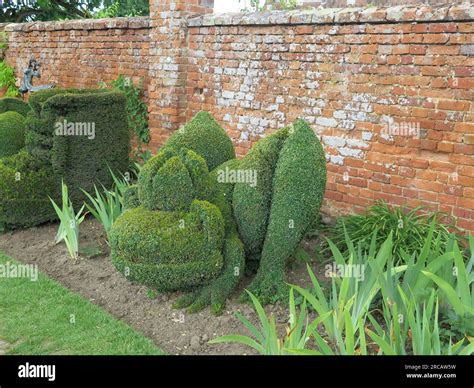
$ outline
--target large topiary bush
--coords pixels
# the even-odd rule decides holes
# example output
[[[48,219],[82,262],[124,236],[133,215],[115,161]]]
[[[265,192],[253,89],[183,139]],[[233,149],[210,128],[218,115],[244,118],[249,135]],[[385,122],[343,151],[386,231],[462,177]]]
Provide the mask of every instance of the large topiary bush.
[[[0,158],[13,155],[20,151],[25,146],[25,119],[21,114],[12,111],[12,112],[0,113]]]
[[[252,262],[257,264],[258,272],[250,288],[264,303],[286,296],[285,264],[318,214],[326,184],[326,173],[324,152],[317,138],[307,123],[300,121],[258,142],[245,158],[237,160],[229,146],[230,140],[221,127],[207,114],[201,112],[189,123],[180,129],[142,169],[137,186],[129,188],[126,194],[126,210],[113,227],[111,241],[113,264],[130,279],[163,290],[189,290],[193,291],[176,301],[175,308],[188,307],[192,313],[210,305],[216,315],[221,312],[228,297],[237,286],[245,270]],[[207,166],[215,167],[209,174]]]
[[[224,231],[224,221],[218,208],[208,202],[196,200],[191,205],[189,212],[153,211],[140,207],[126,211],[114,226],[111,238],[111,243],[114,247],[113,260],[119,270],[129,269],[129,278],[163,291],[170,291],[183,289],[204,284],[218,275],[223,265],[222,251]]]
[[[62,179],[69,187],[69,192],[73,203],[80,205],[84,198],[83,189],[90,192],[94,185],[112,186],[113,181],[110,170],[115,173],[128,171],[129,166],[130,136],[125,111],[125,98],[122,93],[115,91],[88,89],[50,89],[32,93],[29,100],[30,109],[25,122],[25,139],[26,151],[0,160],[0,168],[4,178],[0,184],[0,221],[4,227],[12,228],[36,225],[56,218],[48,197],[56,197]],[[22,209],[9,209],[14,204]],[[26,180],[17,180],[18,176]],[[12,111],[4,114],[12,115]],[[40,184],[41,178],[45,184]]]
[[[41,117],[50,122],[58,123],[58,118],[64,123],[76,123],[76,133],[83,128],[86,135],[62,135],[54,134],[51,152],[51,164],[56,175],[62,176],[70,191],[70,196],[73,203],[80,203],[85,199],[81,189],[90,192],[95,185],[112,186],[113,182],[110,170],[116,174],[125,172],[129,169],[130,139],[130,133],[127,122],[125,107],[126,102],[124,96],[121,92],[111,91],[106,92],[93,90],[88,93],[71,94],[69,93],[56,95],[50,98],[43,104]]]
[[[48,197],[49,196],[57,201],[59,196],[60,180],[54,174],[51,167],[43,164],[23,150],[17,154],[6,158],[0,159],[0,231],[6,228],[29,227],[55,219],[56,215]]]
[[[31,108],[30,107],[28,103],[20,99],[11,97],[0,98],[0,113],[11,112],[16,112],[20,114],[25,117],[26,117]]]

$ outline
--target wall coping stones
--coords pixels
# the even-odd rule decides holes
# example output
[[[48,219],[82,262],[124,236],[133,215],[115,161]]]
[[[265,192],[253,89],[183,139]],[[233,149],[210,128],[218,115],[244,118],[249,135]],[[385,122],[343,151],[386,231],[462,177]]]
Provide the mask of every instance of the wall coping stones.
[[[151,28],[150,17],[121,17],[119,18],[89,19],[70,20],[62,21],[34,22],[24,23],[11,23],[4,25],[4,30],[8,32],[19,31],[25,32],[36,31],[47,31],[70,30],[92,30],[115,29],[138,29]]]
[[[346,24],[369,23],[384,23],[448,21],[474,21],[474,8],[468,2],[456,5],[448,6],[408,5],[385,7],[329,8],[321,9],[281,11],[234,13],[208,14],[189,19],[188,27],[221,26],[263,25],[322,24]]]
[[[188,27],[223,26],[262,25],[290,25],[313,24],[342,24],[420,22],[441,21],[474,21],[474,8],[468,3],[449,6],[409,5],[386,7],[328,8],[304,10],[278,11],[235,13],[207,14],[192,18],[188,20]],[[17,31],[27,32],[34,31],[83,30],[124,29],[139,29],[152,27],[150,17],[123,17],[119,18],[93,19],[20,23],[0,23],[0,29],[8,32]]]

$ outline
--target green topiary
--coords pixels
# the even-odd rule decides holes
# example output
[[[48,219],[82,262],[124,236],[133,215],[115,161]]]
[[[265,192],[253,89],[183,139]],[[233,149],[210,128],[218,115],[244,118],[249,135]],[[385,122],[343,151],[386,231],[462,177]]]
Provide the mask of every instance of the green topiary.
[[[95,185],[112,186],[113,180],[110,170],[115,173],[128,171],[129,166],[130,136],[125,111],[125,99],[122,93],[114,91],[87,89],[50,89],[32,93],[29,102],[31,109],[27,114],[25,140],[27,152],[20,155],[15,155],[10,159],[0,159],[4,179],[0,188],[0,218],[3,225],[9,227],[23,227],[35,225],[56,218],[48,196],[54,197],[59,192],[61,179],[68,185],[71,199],[75,204],[81,204],[85,197],[81,189],[91,191]],[[26,180],[12,185],[18,172]],[[39,182],[40,178],[45,182],[42,186]],[[10,209],[13,203],[17,209]],[[31,170],[26,171],[27,165]]]
[[[193,289],[191,293],[179,299],[174,306],[178,308],[187,307],[191,313],[210,305],[213,313],[221,313],[226,300],[238,284],[246,268],[253,261],[258,267],[257,275],[249,288],[265,302],[286,297],[285,266],[306,232],[318,215],[326,183],[325,156],[321,145],[309,125],[301,120],[258,142],[245,158],[239,161],[229,152],[223,159],[223,163],[208,173],[206,163],[195,153],[200,153],[208,163],[215,163],[213,150],[222,149],[223,142],[219,127],[211,126],[204,131],[184,132],[165,144],[161,151],[142,168],[136,188],[130,189],[131,208],[119,218],[113,228],[112,250],[113,262],[121,272],[129,270],[129,278],[163,290]],[[200,113],[192,122],[194,126],[209,118],[207,114]],[[216,265],[218,253],[224,259]],[[182,231],[176,226],[181,221]],[[191,144],[193,151],[186,149]]]
[[[49,99],[57,96],[72,95],[86,95],[107,93],[106,89],[67,89],[55,88],[49,89],[41,90],[31,94],[28,102],[30,107],[30,111],[27,116],[26,127],[26,147],[29,153],[46,163],[51,163],[51,155],[53,147],[55,131],[55,125],[57,121],[62,121],[66,117],[58,116],[53,111],[51,115],[43,113],[43,107]],[[87,113],[84,118],[80,119],[79,122],[87,122]],[[85,114],[82,110],[81,114]]]
[[[25,117],[26,117],[29,111],[30,111],[30,107],[29,104],[21,100],[21,99],[9,97],[5,97],[0,99],[0,113],[3,113],[11,111],[16,112],[20,114]]]
[[[223,264],[221,252],[223,243],[224,227],[224,222],[218,208],[208,202],[195,200],[191,206],[189,212],[175,212],[154,211],[141,207],[128,210],[118,219],[114,225],[110,241],[114,249],[114,263],[121,272],[127,266],[130,270],[130,279],[143,283],[163,291],[169,291],[201,285],[219,274]]]
[[[286,298],[286,287],[284,282],[285,268],[288,259],[298,246],[307,230],[317,216],[324,195],[326,183],[326,164],[324,150],[309,125],[302,120],[298,120],[289,130],[289,135],[284,144],[279,156],[273,179],[273,190],[270,214],[258,272],[257,276],[249,288],[253,294],[259,296],[261,302],[268,303],[276,297]]]
[[[257,178],[257,183],[254,187],[245,182],[237,183],[234,190],[233,197],[233,202],[235,218],[238,225],[239,231],[246,248],[247,255],[260,254],[264,241],[269,217],[272,198],[274,173],[281,149],[288,134],[286,128],[259,141],[249,152],[239,165],[239,170],[253,172]]]
[[[43,105],[41,115],[49,122],[55,122],[55,130],[51,155],[51,163],[56,174],[63,177],[70,190],[70,197],[73,203],[81,203],[84,199],[82,189],[88,192],[93,190],[94,185],[112,186],[113,180],[110,171],[116,174],[123,173],[129,169],[130,137],[125,110],[125,98],[123,94],[115,91],[107,92],[93,90],[89,93],[61,94],[49,98]],[[75,136],[58,134],[58,124],[65,122],[69,124],[76,123]]]
[[[125,190],[123,194],[123,198],[124,204],[125,209],[131,209],[140,206],[140,201],[138,195],[138,185],[129,185]]]
[[[232,142],[226,133],[213,117],[208,112],[200,112],[188,123],[174,133],[168,140],[166,144],[177,149],[186,148],[194,151],[203,157],[207,163],[209,170],[212,170],[229,159],[235,159],[235,153]]]
[[[25,146],[25,118],[20,114],[14,111],[2,113],[0,115],[0,158],[13,155],[20,151]]]
[[[39,163],[30,155],[25,151],[21,151],[20,153],[0,160],[0,229],[5,228],[23,228],[54,220],[56,215],[48,197],[49,196],[57,201],[59,197],[60,180],[53,173],[52,168]]]

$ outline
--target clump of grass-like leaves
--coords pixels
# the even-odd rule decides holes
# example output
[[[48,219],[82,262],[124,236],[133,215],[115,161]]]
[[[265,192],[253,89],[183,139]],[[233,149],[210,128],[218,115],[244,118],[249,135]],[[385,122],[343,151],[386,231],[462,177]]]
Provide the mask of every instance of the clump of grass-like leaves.
[[[367,209],[365,213],[341,217],[337,220],[335,225],[329,228],[330,239],[345,255],[349,252],[346,242],[346,233],[354,246],[361,246],[363,251],[368,251],[371,243],[371,237],[376,230],[377,236],[376,246],[380,247],[392,232],[394,262],[403,262],[404,253],[408,252],[412,253],[420,250],[428,236],[431,226],[434,225],[432,242],[433,246],[445,252],[451,237],[450,229],[455,230],[454,225],[450,222],[445,223],[447,219],[446,215],[441,212],[426,213],[422,206],[409,210],[402,207],[392,207],[383,201]]]

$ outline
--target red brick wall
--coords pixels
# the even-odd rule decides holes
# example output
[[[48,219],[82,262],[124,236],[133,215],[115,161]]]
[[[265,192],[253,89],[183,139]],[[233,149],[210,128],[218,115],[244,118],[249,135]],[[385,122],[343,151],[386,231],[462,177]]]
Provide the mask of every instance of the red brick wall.
[[[300,117],[309,121],[325,147],[329,173],[324,212],[333,215],[361,210],[379,198],[395,204],[412,206],[423,205],[457,216],[460,227],[474,232],[474,106],[473,102],[474,28],[472,10],[467,6],[340,10],[211,15],[194,18],[195,14],[211,11],[199,0],[150,0],[151,20],[143,18],[72,22],[40,23],[8,26],[10,46],[6,58],[20,73],[32,52],[43,64],[43,83],[57,82],[61,86],[96,86],[98,81],[109,81],[121,73],[134,77],[144,76],[148,91],[152,138],[151,149],[156,150],[176,128],[200,110],[211,111],[226,129],[234,141],[239,155],[244,155],[255,141]]]
[[[42,80],[34,80],[35,84],[54,83],[62,87],[97,87],[99,82],[107,82],[122,74],[132,77],[137,81],[142,76],[148,84],[149,18],[118,18],[116,19],[82,20],[59,22],[48,22],[5,25],[4,28],[8,35],[9,44],[6,53],[7,62],[16,68],[17,78],[21,78],[23,69],[27,67],[29,58],[32,54],[41,63]]]
[[[430,18],[431,9],[392,9],[387,12],[374,9],[370,13],[327,14],[323,20],[317,13],[291,18],[282,14],[267,23],[261,19],[252,20],[252,16],[206,17],[191,21],[189,32],[188,104],[187,118],[202,109],[211,111],[226,128],[233,139],[240,155],[245,154],[255,141],[300,117],[309,121],[322,140],[327,154],[329,175],[324,211],[334,214],[361,210],[380,198],[394,204],[411,206],[423,205],[457,216],[459,227],[474,230],[474,66],[474,24],[467,12],[453,7],[448,14],[445,8]],[[350,22],[345,24],[334,24],[334,18]]]

